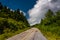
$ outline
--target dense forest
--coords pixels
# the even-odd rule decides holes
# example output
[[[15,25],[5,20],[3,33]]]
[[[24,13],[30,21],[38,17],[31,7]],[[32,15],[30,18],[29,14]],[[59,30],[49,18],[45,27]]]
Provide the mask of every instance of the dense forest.
[[[4,38],[7,38],[14,35],[14,34],[20,33],[21,30],[25,30],[27,29],[29,25],[29,23],[27,21],[26,17],[25,17],[23,12],[22,11],[21,13],[19,9],[15,10],[14,11],[9,8],[5,6],[3,6],[0,2],[0,40],[4,40]],[[15,32],[16,32],[17,33],[15,33]],[[26,28],[26,29],[25,29],[25,28]]]
[[[59,10],[56,12],[55,13],[53,12],[49,9],[47,13],[45,14],[45,18],[43,19],[41,19],[41,23],[36,25],[33,25],[36,27],[41,30],[41,31],[48,39],[49,40],[60,40],[60,10]]]
[[[3,6],[0,2],[0,40],[5,40],[5,39],[17,34],[25,30],[29,29],[29,25],[30,26],[26,18],[27,17],[25,17],[23,12],[19,12],[21,11],[19,9],[15,10],[14,11],[9,8],[5,6]],[[56,12],[55,13],[53,12],[49,9],[47,13],[45,14],[45,18],[43,19],[41,19],[41,23],[39,24],[37,24],[31,27],[36,27],[36,28],[40,29],[40,30],[48,39],[49,40],[56,40],[60,38],[60,10],[59,10]]]

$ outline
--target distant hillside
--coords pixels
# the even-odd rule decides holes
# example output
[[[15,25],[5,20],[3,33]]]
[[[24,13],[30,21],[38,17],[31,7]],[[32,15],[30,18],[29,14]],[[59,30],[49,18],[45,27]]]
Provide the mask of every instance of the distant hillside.
[[[0,2],[0,40],[4,40],[4,38],[7,38],[13,35],[12,33],[14,33],[17,31],[21,30],[25,30],[24,29],[29,27],[29,23],[28,23],[26,18],[23,14],[25,13],[19,11],[21,10],[18,9],[14,11],[5,6],[3,6]],[[8,35],[8,33],[11,33],[11,34]],[[18,33],[20,33],[19,31]],[[2,35],[3,37],[1,37]],[[4,36],[4,35],[5,35],[6,36]]]
[[[42,32],[48,39],[49,40],[58,40],[59,39],[60,40],[60,10],[59,10],[55,13],[54,14],[51,10],[47,10],[49,11],[47,12],[44,19],[42,19],[40,24],[35,25],[33,26],[39,28]]]

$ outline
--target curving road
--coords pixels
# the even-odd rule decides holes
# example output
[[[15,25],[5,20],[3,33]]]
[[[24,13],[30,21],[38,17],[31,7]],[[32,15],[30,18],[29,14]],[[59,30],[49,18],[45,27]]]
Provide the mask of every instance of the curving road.
[[[47,40],[40,31],[36,28],[32,28],[28,30],[19,34],[7,39],[8,40]]]

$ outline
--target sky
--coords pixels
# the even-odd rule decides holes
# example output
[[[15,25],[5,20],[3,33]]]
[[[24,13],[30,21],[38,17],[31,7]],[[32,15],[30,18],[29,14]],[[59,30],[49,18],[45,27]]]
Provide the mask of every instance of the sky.
[[[31,26],[37,24],[39,24],[40,23],[42,18],[44,18],[46,13],[48,10],[49,9],[53,11],[53,12],[57,12],[55,11],[60,10],[60,0],[37,0],[36,3],[33,8],[28,11],[29,15],[29,17],[28,22],[29,22]]]
[[[0,0],[1,3],[5,6],[9,7],[9,8],[14,10],[19,9],[26,13],[27,18],[28,18],[28,14],[27,11],[33,7],[33,6],[36,2],[35,1],[37,0]]]
[[[28,21],[31,26],[37,24],[38,24],[42,21],[40,20],[45,17],[45,13],[49,10],[47,9],[51,9],[53,12],[57,12],[55,11],[60,10],[60,0],[0,0],[1,3],[6,6],[9,7],[9,8],[14,10],[18,9],[18,8],[24,12],[25,12],[26,16]]]

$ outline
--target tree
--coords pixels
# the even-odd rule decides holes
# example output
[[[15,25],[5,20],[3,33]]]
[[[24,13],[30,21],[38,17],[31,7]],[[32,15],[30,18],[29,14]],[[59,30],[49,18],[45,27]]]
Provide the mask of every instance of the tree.
[[[43,23],[46,25],[50,25],[51,24],[53,20],[53,16],[54,16],[52,11],[49,9],[45,16],[45,20],[44,18]]]
[[[53,16],[53,12],[49,9],[45,16],[48,18],[52,17]]]
[[[0,9],[1,11],[3,7],[0,1]]]

